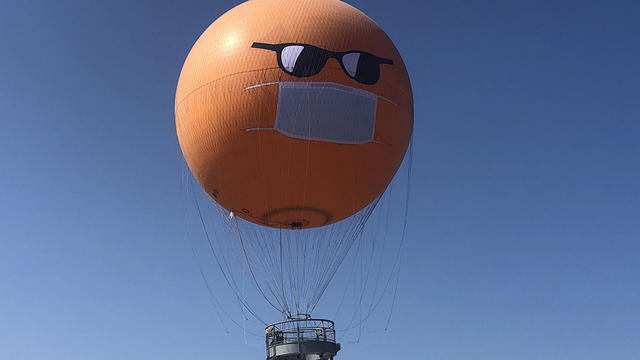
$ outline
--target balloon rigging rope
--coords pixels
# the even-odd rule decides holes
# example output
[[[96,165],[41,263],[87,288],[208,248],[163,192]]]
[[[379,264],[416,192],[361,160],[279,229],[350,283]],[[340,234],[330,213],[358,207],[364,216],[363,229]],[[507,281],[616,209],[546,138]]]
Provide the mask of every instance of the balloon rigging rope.
[[[282,299],[283,299],[285,303],[285,307],[283,313],[285,313],[289,315],[292,315],[290,310],[286,301],[285,289],[284,284],[283,262],[283,258],[282,235],[282,226],[280,226],[278,230],[279,236],[279,256],[280,262],[279,260],[280,276],[280,285],[282,293]]]
[[[312,299],[309,309],[310,312],[314,310],[317,304],[331,281],[335,275],[339,267],[348,253],[352,245],[362,232],[366,223],[377,204],[378,200],[376,199],[369,207],[365,209],[364,215],[357,222],[355,227],[352,227],[350,234],[345,236],[341,241],[342,244],[345,240],[348,242],[343,251],[338,254],[338,252],[333,252],[336,256],[331,260],[332,265],[329,271],[325,272],[326,278],[323,279],[322,284],[318,289]]]
[[[236,232],[241,244],[245,259],[250,270],[252,278],[257,289],[266,301],[277,310],[283,313],[287,312],[288,306],[286,297],[277,295],[277,293],[284,294],[284,288],[282,285],[278,286],[277,282],[269,283],[268,281],[266,285],[275,300],[279,305],[279,307],[274,304],[264,292],[257,279],[247,252],[244,239],[236,221]],[[263,188],[263,194],[267,213],[271,212],[265,178],[264,155],[262,149],[263,146],[261,132],[258,132],[258,148],[260,163],[260,172]],[[270,266],[266,263],[274,257],[269,256],[257,257],[261,264],[265,276],[266,272],[278,267]],[[267,241],[259,241],[265,239],[261,239],[256,242],[258,246],[262,245],[263,253],[269,253],[265,245]],[[259,114],[262,114],[262,106],[259,109]]]
[[[270,298],[266,296],[258,282],[250,262],[248,253],[246,251],[244,240],[242,234],[237,225],[237,219],[235,223],[238,230],[237,233],[242,249],[243,253],[244,253],[248,268],[249,268],[251,276],[257,289],[266,301],[275,309],[282,312],[283,310],[282,303],[280,307],[276,306],[270,299]]]
[[[220,314],[221,310],[232,322],[239,326],[239,325],[229,314],[220,303],[218,299],[211,290],[209,283],[202,268],[202,265],[196,251],[195,247],[192,244],[191,248],[197,267],[204,283],[208,293],[210,301],[213,307],[220,324],[228,335],[230,332],[226,326]],[[179,145],[176,142],[176,158],[179,164],[179,171],[180,183],[184,186],[183,207],[185,222],[188,216],[189,188],[190,187],[188,183],[189,180],[186,162],[182,161],[183,159],[180,153]],[[188,226],[186,229],[187,234],[187,238],[191,240],[191,236]]]
[[[229,287],[234,290],[234,294],[237,299],[255,318],[267,326],[267,323],[260,318],[239,294],[236,287],[233,286],[229,278],[223,268],[217,253],[214,249],[213,243],[210,236],[208,231],[198,202],[193,189],[191,188],[194,198],[197,210],[202,227],[210,249],[223,276]],[[191,182],[189,182],[190,186],[192,187]]]
[[[236,326],[243,329],[246,333],[263,339],[263,336],[250,331],[246,331],[245,327],[239,324],[229,313],[216,297],[206,276],[202,264],[195,248],[192,246],[192,253],[195,259],[196,264],[214,309],[217,317],[227,334],[231,333],[226,327],[220,315],[220,311]],[[190,191],[194,197],[194,202],[198,210],[200,220],[212,253],[221,271],[224,275],[224,271],[217,255],[212,246],[212,242],[203,219],[201,211],[192,186],[190,177],[189,177],[185,162],[183,162],[182,181],[185,186],[185,215],[186,217],[187,205]],[[266,324],[245,301],[242,300],[230,280],[225,277],[228,286],[233,290],[240,305],[248,310],[254,318],[266,325]],[[187,231],[189,239],[190,238],[188,229]]]
[[[403,252],[405,243],[406,236],[407,222],[409,207],[410,192],[411,186],[411,181],[413,158],[413,142],[410,138],[409,147],[409,161],[407,173],[407,186],[405,199],[404,218],[402,229],[401,241],[400,242],[397,261],[398,265],[397,269],[397,277],[394,290],[394,294],[391,307],[385,328],[386,331],[389,326],[393,313],[395,306],[398,291],[398,287],[400,275],[403,256]]]
[[[356,322],[355,313],[351,320],[344,328],[338,329],[335,331],[345,333],[355,328],[362,327],[375,312],[384,298],[383,296],[387,291],[393,279],[395,279],[393,298],[388,318],[385,327],[385,331],[387,330],[394,310],[398,291],[399,274],[406,235],[406,230],[408,214],[408,205],[410,194],[410,184],[411,172],[413,165],[413,148],[412,141],[409,142],[409,151],[407,162],[407,183],[403,201],[404,205],[402,216],[402,230],[398,252],[396,256],[391,270],[379,295],[380,296],[371,296],[377,300],[372,302],[366,314]],[[376,279],[376,284],[380,281]],[[390,192],[391,188],[386,191]],[[338,312],[336,310],[336,317]]]
[[[204,283],[215,310],[217,316],[221,323],[225,324],[224,323],[219,313],[218,308],[220,309],[231,322],[239,328],[243,329],[247,333],[254,336],[258,337],[263,338],[263,336],[247,330],[245,326],[239,324],[224,308],[219,301],[215,295],[205,274],[196,251],[192,247],[193,254],[196,259],[196,263],[200,274]],[[225,327],[225,331],[228,335],[231,332]]]

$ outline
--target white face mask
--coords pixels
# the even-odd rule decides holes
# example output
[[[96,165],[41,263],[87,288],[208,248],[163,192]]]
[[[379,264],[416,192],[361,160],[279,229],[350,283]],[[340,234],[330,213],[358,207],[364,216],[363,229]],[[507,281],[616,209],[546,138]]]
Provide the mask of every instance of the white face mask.
[[[274,128],[253,128],[246,131],[263,130],[275,130],[287,136],[294,138],[338,143],[343,144],[364,144],[370,142],[375,142],[374,137],[377,105],[378,95],[368,91],[331,82],[274,82],[250,86],[246,90],[262,86],[278,84],[279,88],[277,112]],[[397,105],[385,98],[381,97],[396,106]]]

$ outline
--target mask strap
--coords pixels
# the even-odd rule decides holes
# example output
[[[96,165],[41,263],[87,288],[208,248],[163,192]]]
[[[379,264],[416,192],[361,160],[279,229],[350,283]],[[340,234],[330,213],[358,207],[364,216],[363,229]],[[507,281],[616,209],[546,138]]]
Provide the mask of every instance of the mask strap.
[[[250,86],[247,87],[243,90],[249,90],[255,88],[272,85],[279,84],[279,82],[266,82],[268,83],[263,83]]]
[[[388,98],[385,97],[380,95],[377,95],[377,97],[386,101],[392,105],[397,108],[398,106],[399,105]]]
[[[254,131],[271,130],[278,130],[275,128],[261,128],[258,127],[254,128],[248,128],[244,130],[248,132]]]

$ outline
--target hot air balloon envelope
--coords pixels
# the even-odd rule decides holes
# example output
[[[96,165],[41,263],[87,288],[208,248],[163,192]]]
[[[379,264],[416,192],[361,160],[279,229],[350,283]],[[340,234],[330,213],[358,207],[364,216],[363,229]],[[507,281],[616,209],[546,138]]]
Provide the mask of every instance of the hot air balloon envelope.
[[[379,196],[390,182],[401,163],[409,143],[413,124],[413,102],[409,78],[403,62],[393,43],[374,21],[348,4],[334,0],[252,0],[237,6],[215,21],[195,43],[184,64],[177,87],[175,107],[177,135],[185,158],[192,172],[206,192],[225,209],[246,220],[271,227],[308,228],[331,224],[355,214]]]

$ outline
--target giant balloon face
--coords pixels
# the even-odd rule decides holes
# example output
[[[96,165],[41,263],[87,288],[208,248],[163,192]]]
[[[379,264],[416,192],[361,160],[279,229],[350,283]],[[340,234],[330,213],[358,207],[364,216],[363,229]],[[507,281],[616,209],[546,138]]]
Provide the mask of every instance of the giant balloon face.
[[[401,163],[410,139],[413,123],[413,106],[410,82],[403,61],[390,39],[370,18],[348,4],[334,0],[251,0],[236,7],[217,19],[198,39],[185,61],[177,87],[175,108],[177,134],[185,158],[191,170],[207,193],[223,207],[248,221],[272,227],[303,228],[327,225],[351,216],[376,199],[388,185]]]

